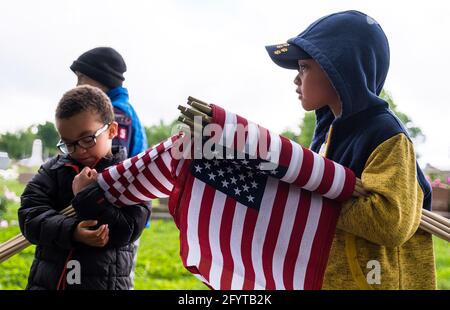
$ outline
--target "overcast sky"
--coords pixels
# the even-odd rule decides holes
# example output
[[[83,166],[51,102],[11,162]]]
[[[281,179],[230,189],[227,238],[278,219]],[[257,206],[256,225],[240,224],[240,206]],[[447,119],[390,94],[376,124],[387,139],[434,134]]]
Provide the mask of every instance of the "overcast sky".
[[[293,83],[295,71],[285,70],[273,65],[263,46],[283,42],[301,32],[311,23],[323,15],[349,9],[357,9],[370,15],[380,23],[389,38],[391,53],[391,66],[385,87],[392,95],[400,110],[408,114],[427,136],[426,142],[418,147],[421,166],[428,162],[442,167],[450,167],[450,101],[449,97],[450,47],[450,1],[283,1],[208,0],[174,1],[93,1],[27,1],[2,1],[0,13],[0,133],[53,119],[55,105],[64,92],[75,85],[76,79],[68,66],[83,52],[96,46],[112,46],[124,56],[128,67],[124,86],[129,89],[131,101],[145,125],[156,124],[160,119],[170,121],[177,117],[177,106],[184,103],[189,95],[218,104],[231,111],[238,113],[278,133],[287,128],[295,129],[303,114]]]

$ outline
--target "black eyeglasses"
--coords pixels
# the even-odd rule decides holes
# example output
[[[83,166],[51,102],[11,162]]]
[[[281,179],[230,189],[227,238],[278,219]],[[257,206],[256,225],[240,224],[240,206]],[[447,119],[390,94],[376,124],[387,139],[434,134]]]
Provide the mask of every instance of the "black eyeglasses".
[[[97,130],[94,134],[87,136],[81,138],[75,141],[70,143],[66,143],[61,140],[58,142],[57,147],[62,153],[66,154],[70,154],[76,151],[76,146],[80,146],[84,149],[93,148],[96,144],[96,139],[97,137],[108,129],[111,123],[107,123],[109,124],[106,124],[101,128]]]

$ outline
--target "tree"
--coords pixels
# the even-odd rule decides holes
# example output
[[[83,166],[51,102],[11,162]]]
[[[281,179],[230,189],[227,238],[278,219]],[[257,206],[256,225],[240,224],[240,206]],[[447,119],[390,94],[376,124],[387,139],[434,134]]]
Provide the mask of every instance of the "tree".
[[[45,155],[52,156],[56,154],[57,153],[56,144],[58,143],[59,139],[59,135],[56,129],[55,130],[55,125],[51,122],[48,121],[43,124],[41,124],[37,125],[37,138],[41,139],[42,140],[43,148],[43,152]]]
[[[305,112],[304,116],[299,126],[300,130],[300,134],[296,134],[292,131],[288,129],[285,130],[280,134],[296,142],[305,147],[307,147],[311,144],[315,126],[315,116],[314,112]]]
[[[0,150],[8,152],[10,158],[19,159],[24,158],[31,155],[32,146],[33,142],[36,137],[35,130],[35,126],[31,126],[24,130],[20,130],[12,133],[10,132],[0,135]]]
[[[380,95],[381,98],[388,102],[390,108],[395,114],[402,122],[405,126],[408,132],[408,133],[413,140],[418,143],[424,142],[426,138],[421,129],[414,124],[409,116],[398,110],[397,106],[394,101],[390,93],[387,91],[383,89]]]
[[[314,132],[315,124],[315,112],[306,112],[299,126],[300,128],[300,134],[298,135],[292,131],[287,129],[281,134],[284,136],[299,143],[300,144],[305,147],[309,147],[311,143]],[[425,137],[421,129],[413,123],[410,117],[404,113],[398,110],[397,106],[394,101],[390,93],[383,89],[379,97],[383,99],[388,103],[390,108],[394,113],[402,122],[407,130],[409,135],[416,143],[420,143],[425,141]]]
[[[177,121],[175,120],[171,122],[166,124],[163,120],[160,120],[160,123],[157,125],[152,125],[148,127],[145,127],[145,131],[147,136],[148,146],[152,146],[160,142],[174,134],[173,130],[175,129],[175,125],[177,124]]]

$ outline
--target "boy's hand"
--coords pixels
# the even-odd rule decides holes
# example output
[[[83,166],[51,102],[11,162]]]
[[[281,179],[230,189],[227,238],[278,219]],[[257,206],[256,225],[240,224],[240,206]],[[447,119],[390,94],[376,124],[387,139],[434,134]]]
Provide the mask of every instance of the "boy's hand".
[[[98,222],[95,220],[89,220],[85,221],[81,221],[77,226],[74,232],[73,236],[74,240],[85,244],[89,246],[96,247],[104,247],[107,243],[109,239],[109,229],[107,224],[101,225],[98,229],[94,230],[90,230],[89,227],[95,226]]]
[[[97,180],[97,173],[95,169],[92,169],[88,167],[85,167],[80,173],[76,175],[74,179],[72,184],[72,188],[74,195],[75,195],[84,189],[84,188]]]

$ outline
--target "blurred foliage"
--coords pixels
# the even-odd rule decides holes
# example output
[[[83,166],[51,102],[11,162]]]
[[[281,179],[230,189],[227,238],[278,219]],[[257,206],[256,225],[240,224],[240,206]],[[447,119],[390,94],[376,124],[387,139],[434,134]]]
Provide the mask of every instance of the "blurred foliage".
[[[48,121],[43,124],[33,125],[24,130],[18,130],[14,132],[7,132],[0,135],[0,150],[7,152],[10,158],[17,159],[21,159],[30,156],[32,151],[32,144],[35,139],[41,139],[43,146],[43,153],[44,157],[54,156],[57,152],[56,145],[59,139],[59,135],[57,132],[53,123]]]
[[[145,127],[145,131],[147,136],[148,145],[149,147],[154,145],[168,138],[172,135],[176,133],[177,131],[175,130],[177,122],[176,120],[172,121],[173,122],[166,123],[162,120],[160,120],[159,124],[150,126],[149,127]]]
[[[305,147],[309,147],[311,143],[313,137],[316,121],[314,112],[305,112],[304,116],[301,121],[299,126],[300,134],[297,134],[293,131],[289,129],[286,129],[280,134],[300,144]],[[421,129],[413,123],[410,117],[406,114],[398,110],[397,106],[394,101],[390,93],[383,89],[379,97],[383,99],[388,103],[390,108],[394,113],[403,123],[413,141],[417,143],[421,143],[425,141],[425,137]]]

